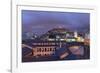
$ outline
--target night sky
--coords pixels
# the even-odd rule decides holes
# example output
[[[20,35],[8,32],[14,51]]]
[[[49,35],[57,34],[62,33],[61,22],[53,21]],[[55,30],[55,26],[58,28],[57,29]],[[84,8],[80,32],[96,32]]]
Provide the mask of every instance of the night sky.
[[[29,33],[34,33],[38,35],[44,34],[45,33],[49,30],[55,28],[63,28],[63,27],[68,29],[72,31],[85,32],[83,33],[89,32],[90,22],[90,14],[88,13],[81,13],[77,12],[79,13],[73,12],[60,12],[48,11],[50,12],[46,11],[42,11],[26,10],[22,10],[22,33],[31,32]]]

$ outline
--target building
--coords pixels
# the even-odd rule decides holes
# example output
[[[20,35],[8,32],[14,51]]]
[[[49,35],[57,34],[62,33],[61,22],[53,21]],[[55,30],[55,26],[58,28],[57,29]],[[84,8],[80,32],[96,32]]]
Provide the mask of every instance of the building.
[[[31,41],[31,46],[27,45],[29,46],[25,46],[27,47],[31,49],[32,49],[32,56],[36,57],[47,56],[52,56],[50,55],[55,54],[55,51],[60,48],[65,47],[66,49],[66,43],[69,42],[80,42],[84,39],[80,37],[78,37],[78,33],[76,31],[74,32],[67,30],[69,29],[63,28],[55,28],[49,31],[45,34],[44,34],[41,36],[40,36],[38,40],[35,39]]]
[[[40,38],[41,40],[54,41],[66,41],[66,39],[70,37],[74,37],[74,32],[67,30],[69,29],[63,28],[55,28],[51,30],[50,30],[45,34],[43,34]]]

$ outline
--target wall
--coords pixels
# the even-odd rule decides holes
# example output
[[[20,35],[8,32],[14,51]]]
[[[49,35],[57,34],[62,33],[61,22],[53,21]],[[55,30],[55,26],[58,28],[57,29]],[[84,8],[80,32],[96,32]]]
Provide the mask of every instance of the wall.
[[[10,52],[11,54],[10,49],[10,39],[11,41],[10,36],[11,38],[10,33],[11,28],[10,25],[10,0],[1,0],[0,5],[0,24],[1,22],[0,27],[0,73],[9,73],[10,65]],[[100,52],[99,46],[100,48],[99,44],[100,38],[99,39],[100,35],[100,32],[99,34],[100,28],[99,29],[100,24],[99,26],[100,22],[99,20],[100,18],[100,7],[99,0],[34,0],[34,2],[46,2],[53,3],[51,2],[56,3],[60,3],[73,4],[88,5],[92,5],[97,7],[98,9],[98,13],[97,17],[98,19],[97,24],[98,22],[98,26],[97,28],[98,32],[95,32],[99,35],[95,37],[99,38],[98,39],[97,43],[96,41],[97,45],[98,53],[97,52],[98,56],[98,66],[96,68],[92,68],[76,69],[70,69],[62,70],[58,71],[58,70],[46,72],[38,72],[41,73],[52,73],[50,72],[55,73],[55,72],[60,73],[98,73],[100,72],[99,68],[100,70],[100,65],[99,60],[100,62],[100,57],[99,57],[100,55],[99,50]]]

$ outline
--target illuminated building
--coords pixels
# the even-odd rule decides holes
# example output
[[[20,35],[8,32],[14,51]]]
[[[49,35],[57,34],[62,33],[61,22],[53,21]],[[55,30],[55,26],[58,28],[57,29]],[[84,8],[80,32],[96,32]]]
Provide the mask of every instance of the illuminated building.
[[[31,49],[32,49],[32,56],[36,57],[47,56],[52,56],[50,55],[55,54],[55,51],[60,48],[62,48],[62,46],[66,46],[64,47],[67,48],[66,45],[68,41],[69,43],[72,42],[84,42],[84,39],[81,37],[79,37],[77,32],[76,31],[74,32],[67,30],[69,29],[61,28],[55,28],[49,31],[45,34],[43,34],[43,35],[39,37],[39,40],[33,39],[35,40],[32,40],[31,48],[30,46],[25,46],[27,47]]]
[[[71,38],[69,37],[74,38],[74,32],[67,30],[69,29],[63,28],[55,28],[51,30],[50,30],[45,34],[44,34],[39,38],[42,40],[53,41],[57,40],[55,41],[67,41],[67,39]]]

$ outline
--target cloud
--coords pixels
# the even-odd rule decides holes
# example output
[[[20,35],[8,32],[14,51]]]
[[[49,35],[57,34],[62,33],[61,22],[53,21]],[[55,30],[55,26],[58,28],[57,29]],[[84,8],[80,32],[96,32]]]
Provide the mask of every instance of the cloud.
[[[81,31],[84,30],[82,31],[88,30],[89,32],[90,22],[90,14],[88,13],[82,13],[68,12],[53,12],[55,11],[49,12],[51,11],[47,12],[49,11],[40,11],[26,10],[22,10],[22,22],[23,32],[25,31],[27,32],[32,31],[34,33],[38,32],[36,33],[41,34],[48,31],[49,30],[53,28],[61,26],[62,27],[63,27],[73,30]]]

